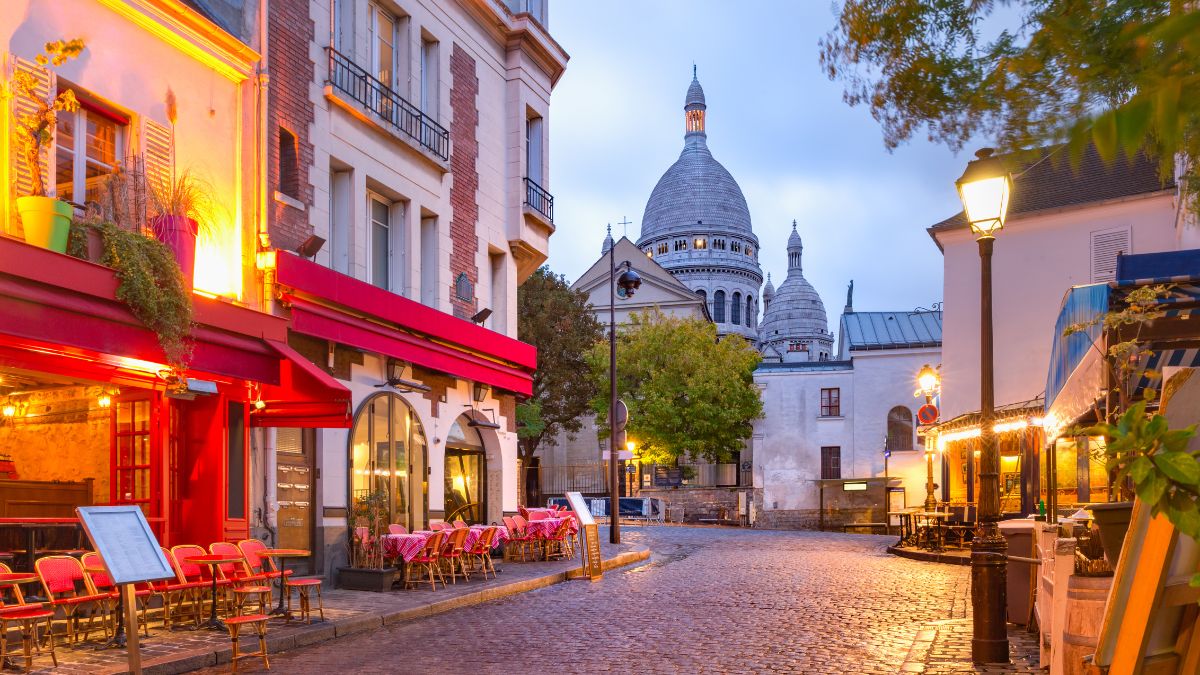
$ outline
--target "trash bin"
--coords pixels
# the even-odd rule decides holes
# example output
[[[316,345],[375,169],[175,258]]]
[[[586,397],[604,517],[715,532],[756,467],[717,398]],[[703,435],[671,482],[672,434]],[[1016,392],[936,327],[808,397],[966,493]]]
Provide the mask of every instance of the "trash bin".
[[[1025,625],[1029,622],[1034,581],[1039,573],[1037,566],[1023,562],[1009,561],[1007,565],[1007,618],[1010,623]],[[1007,555],[1027,558],[1037,558],[1034,548],[1034,534],[1036,521],[1029,519],[1014,519],[1002,521],[998,524],[1001,534],[1005,537],[1008,547]]]

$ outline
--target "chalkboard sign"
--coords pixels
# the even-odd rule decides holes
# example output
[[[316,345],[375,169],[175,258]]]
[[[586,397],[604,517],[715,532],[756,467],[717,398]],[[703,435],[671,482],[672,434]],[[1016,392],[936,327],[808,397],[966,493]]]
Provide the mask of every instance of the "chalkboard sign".
[[[132,506],[106,506],[80,507],[76,509],[84,529],[96,550],[102,558],[114,584],[119,585],[174,578],[175,572],[163,554],[159,543],[140,508]]]
[[[589,504],[579,492],[567,492],[566,497],[582,526],[582,534],[584,541],[584,549],[582,557],[582,573],[594,582],[602,577],[602,565],[598,527],[593,518]]]
[[[655,465],[654,470],[654,483],[655,487],[678,487],[682,485],[683,476],[681,468]]]

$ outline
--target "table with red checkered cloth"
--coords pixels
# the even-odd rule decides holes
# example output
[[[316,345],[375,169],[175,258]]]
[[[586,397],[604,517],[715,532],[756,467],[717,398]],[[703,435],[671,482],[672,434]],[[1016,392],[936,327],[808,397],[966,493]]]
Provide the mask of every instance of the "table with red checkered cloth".
[[[384,556],[388,558],[401,557],[407,562],[411,560],[418,555],[434,532],[426,530],[418,530],[409,534],[389,535],[382,535],[381,539],[383,547]],[[470,530],[464,542],[464,550],[470,550],[474,547],[485,530],[490,527],[496,527],[498,531],[497,536],[493,537],[492,548],[499,546],[502,542],[508,539],[508,533],[506,529],[499,526],[475,525],[470,526]]]
[[[526,532],[530,535],[536,538],[544,539],[552,537],[564,520],[570,520],[570,533],[573,534],[578,531],[578,521],[573,518],[549,518],[535,521],[529,521],[526,526]]]

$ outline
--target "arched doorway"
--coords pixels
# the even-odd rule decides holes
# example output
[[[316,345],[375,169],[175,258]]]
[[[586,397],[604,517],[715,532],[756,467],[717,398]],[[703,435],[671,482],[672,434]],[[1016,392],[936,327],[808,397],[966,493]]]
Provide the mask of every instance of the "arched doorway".
[[[350,439],[350,487],[354,504],[374,492],[385,492],[390,512],[390,522],[404,525],[411,530],[422,527],[427,521],[428,504],[427,459],[426,441],[421,424],[413,410],[401,396],[390,392],[381,392],[368,397],[357,411]]]
[[[461,519],[470,524],[487,523],[487,477],[488,473],[487,460],[482,438],[478,430],[470,424],[470,418],[463,414],[454,422],[447,435],[445,458],[445,498],[444,511],[446,521]]]

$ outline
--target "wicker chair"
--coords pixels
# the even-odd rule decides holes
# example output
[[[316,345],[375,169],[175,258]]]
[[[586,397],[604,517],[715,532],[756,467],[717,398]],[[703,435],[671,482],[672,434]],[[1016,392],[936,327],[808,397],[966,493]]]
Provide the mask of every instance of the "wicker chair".
[[[82,611],[88,610],[88,624],[84,631],[84,640],[88,638],[97,612],[104,616],[110,596],[108,593],[96,593],[89,586],[82,563],[76,558],[64,555],[43,557],[35,562],[36,570],[51,607],[62,609],[66,623],[69,643],[74,643],[79,616]],[[103,619],[102,624],[107,638],[108,632],[108,621]]]
[[[412,578],[413,569],[417,569],[426,573],[431,584],[431,589],[436,590],[436,582],[440,579],[445,587],[445,581],[440,569],[440,554],[445,535],[445,532],[438,531],[429,537],[420,553],[409,562],[405,569],[405,588],[422,580]]]

